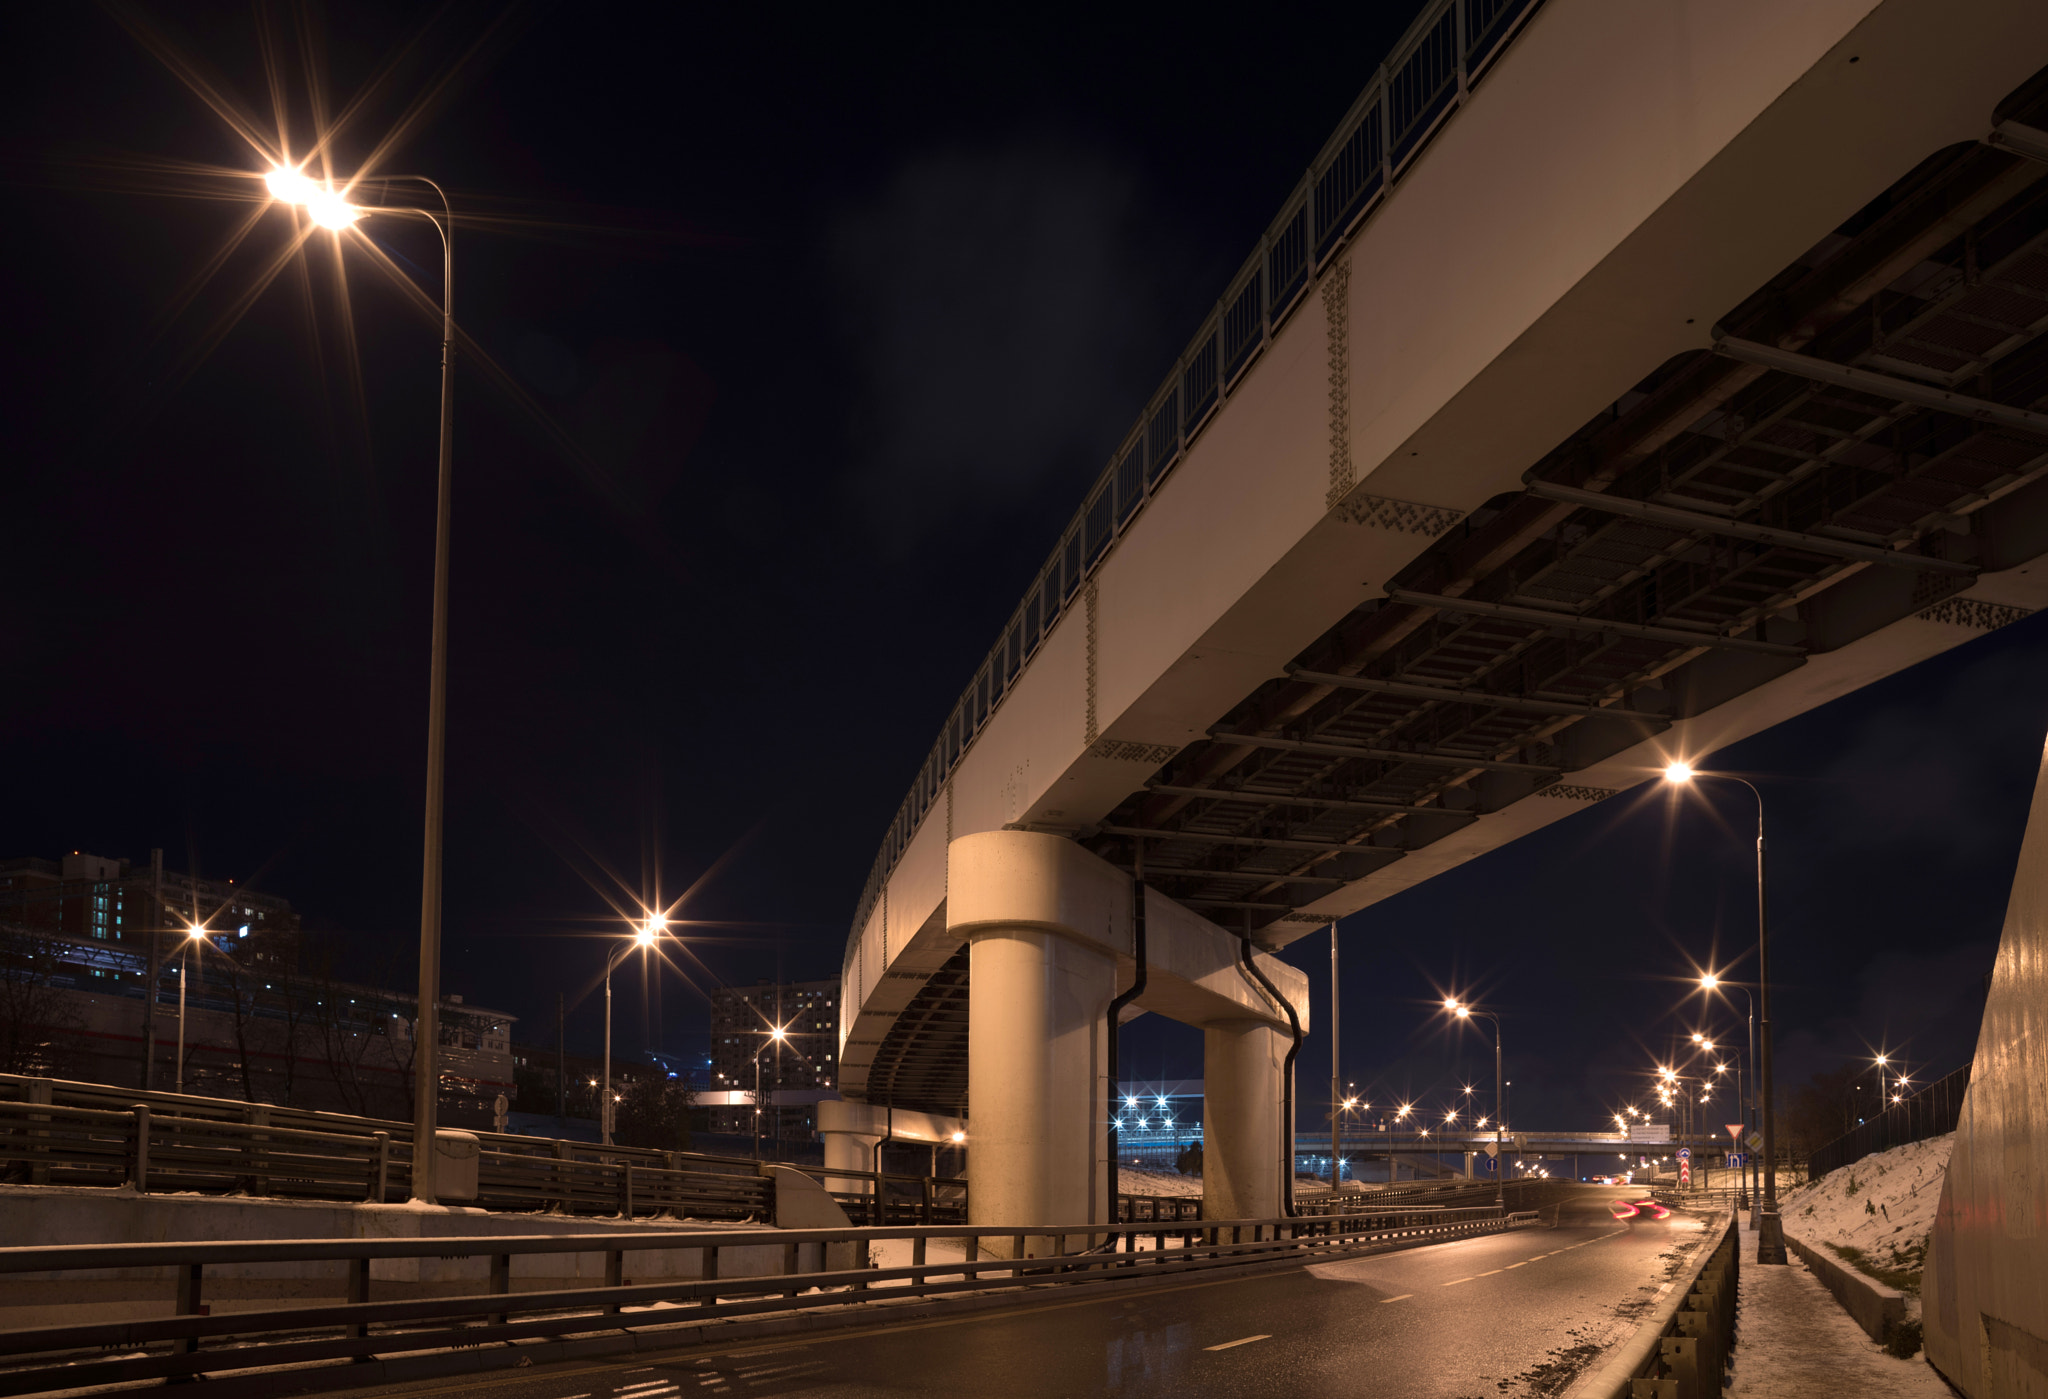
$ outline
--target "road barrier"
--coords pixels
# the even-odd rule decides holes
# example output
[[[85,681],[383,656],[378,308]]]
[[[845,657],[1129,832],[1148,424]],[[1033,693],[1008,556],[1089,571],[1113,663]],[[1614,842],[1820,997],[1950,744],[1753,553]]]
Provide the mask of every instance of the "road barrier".
[[[519,1365],[558,1357],[571,1339],[577,1355],[641,1348],[650,1336],[711,1320],[839,1311],[849,1324],[863,1315],[857,1304],[955,1294],[1023,1293],[1092,1282],[1133,1281],[1325,1254],[1392,1250],[1498,1231],[1534,1221],[1488,1208],[1283,1219],[961,1230],[957,1227],[702,1231],[588,1235],[199,1243],[0,1249],[0,1277],[150,1269],[174,1300],[174,1316],[0,1331],[0,1395],[293,1368],[259,1377],[270,1390],[331,1387]],[[240,1264],[346,1265],[342,1300],[207,1315],[205,1275],[209,1267]],[[467,1295],[374,1300],[372,1266],[380,1260],[483,1259],[483,1289]],[[605,1284],[515,1291],[515,1259],[562,1253],[603,1255]],[[626,1279],[626,1254],[673,1250],[697,1254],[697,1277],[638,1284]],[[780,1271],[766,1276],[720,1277],[721,1252],[765,1247],[780,1254]],[[875,1245],[908,1240],[913,1261],[905,1266],[876,1266]],[[929,1245],[936,1240],[960,1241],[960,1259],[929,1261]],[[1033,1242],[1048,1240],[1052,1250],[1034,1259]],[[304,1282],[278,1279],[303,1294]]]
[[[1816,1181],[1829,1172],[1851,1164],[1870,1154],[1955,1131],[1972,1069],[1967,1065],[1901,1102],[1892,1104],[1848,1133],[1814,1150],[1809,1156],[1809,1177]]]
[[[1571,1391],[1582,1399],[1722,1399],[1724,1374],[1734,1339],[1741,1238],[1732,1213],[1709,1225],[1715,1234],[1702,1247],[1688,1275],[1677,1281],[1653,1314],[1604,1366]]]
[[[0,1075],[0,1178],[18,1183],[129,1187],[143,1193],[170,1191],[375,1203],[402,1201],[410,1196],[412,1124],[186,1095],[126,1091],[110,1086]],[[631,1218],[672,1216],[712,1220],[771,1222],[774,1192],[754,1160],[479,1132],[479,1180],[474,1205],[494,1210]],[[872,1226],[949,1223],[966,1219],[967,1182],[948,1178],[799,1165],[812,1178],[831,1177],[832,1193],[851,1217]]]

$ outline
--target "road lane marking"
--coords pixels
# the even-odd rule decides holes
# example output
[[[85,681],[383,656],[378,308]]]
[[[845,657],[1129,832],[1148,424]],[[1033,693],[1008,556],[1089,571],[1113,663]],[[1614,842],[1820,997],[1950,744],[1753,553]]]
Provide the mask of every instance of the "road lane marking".
[[[1397,1296],[1381,1299],[1382,1304],[1384,1304],[1412,1298],[1415,1294],[1402,1294]]]
[[[1219,1351],[1270,1338],[1270,1334],[1258,1334],[1219,1344],[1205,1347],[1205,1351]]]
[[[1526,1266],[1526,1261],[1507,1265],[1505,1267],[1509,1269],[1518,1268],[1522,1266]]]
[[[1457,1285],[1463,1282],[1473,1280],[1470,1276],[1442,1283],[1441,1286],[1446,1286]]]
[[[1476,1276],[1482,1277],[1494,1275],[1504,1270],[1502,1269],[1495,1269],[1484,1272]]]

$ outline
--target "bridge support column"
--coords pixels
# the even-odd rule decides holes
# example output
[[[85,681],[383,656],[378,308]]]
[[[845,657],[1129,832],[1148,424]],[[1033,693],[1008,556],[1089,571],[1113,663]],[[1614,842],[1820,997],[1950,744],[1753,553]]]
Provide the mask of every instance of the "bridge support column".
[[[1263,1020],[1234,1020],[1204,1025],[1204,1084],[1203,1217],[1210,1219],[1274,1218],[1280,1214],[1282,1197],[1282,1067],[1291,1036]]]
[[[1031,926],[979,930],[970,940],[969,1096],[974,1124],[969,1220],[979,1226],[1100,1223],[1106,1221],[1106,1048],[1103,1020],[1114,993],[1114,959],[1108,952]],[[1054,1246],[1036,1239],[1026,1249],[1042,1256]]]

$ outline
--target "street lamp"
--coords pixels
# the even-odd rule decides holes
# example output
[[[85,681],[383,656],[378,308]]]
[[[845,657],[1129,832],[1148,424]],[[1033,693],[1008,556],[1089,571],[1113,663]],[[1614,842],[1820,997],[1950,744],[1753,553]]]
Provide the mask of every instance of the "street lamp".
[[[1444,1008],[1460,1019],[1484,1018],[1493,1022],[1496,1071],[1495,1154],[1496,1204],[1504,1210],[1503,1123],[1502,1031],[1498,1016],[1494,1013],[1475,1010],[1454,998],[1445,998]]]
[[[755,1160],[760,1161],[760,1124],[762,1100],[761,1073],[761,1055],[772,1045],[779,1048],[787,1039],[786,1026],[773,1026],[767,1033],[768,1037],[756,1051],[753,1057],[755,1076],[755,1087],[753,1113],[753,1152]]]
[[[192,953],[205,937],[208,930],[196,921],[186,929],[187,937],[180,953],[178,1032],[175,1075],[177,1093],[184,1093],[184,1062],[186,1010],[186,990]]]
[[[411,1183],[413,1200],[430,1205],[438,1202],[435,1182],[439,1031],[438,1027],[444,794],[447,624],[452,454],[452,211],[440,185],[422,176],[388,177],[416,181],[431,188],[444,205],[442,217],[420,208],[371,209],[350,203],[346,192],[307,177],[300,169],[280,166],[266,173],[265,183],[274,200],[303,209],[315,223],[339,235],[368,214],[388,212],[419,215],[434,225],[444,246],[444,271],[436,534],[432,610],[426,788],[424,825],[418,1011],[414,1040],[415,1093]]]
[[[612,1145],[614,1122],[614,1099],[611,1083],[612,1019],[612,973],[625,956],[637,949],[643,952],[652,947],[659,931],[666,926],[666,920],[657,915],[642,922],[636,929],[631,939],[608,958],[603,977],[605,1014],[603,1044],[603,1081],[599,1108],[601,1143],[606,1146]]]
[[[1762,1101],[1764,1149],[1763,1201],[1756,1213],[1759,1236],[1757,1260],[1760,1264],[1783,1264],[1787,1261],[1777,1201],[1769,987],[1769,969],[1765,822],[1764,803],[1760,791],[1747,780],[1727,774],[1697,772],[1688,762],[1672,761],[1663,772],[1666,781],[1675,786],[1685,786],[1706,778],[1736,783],[1748,789],[1757,805],[1756,868],[1757,893],[1760,1054],[1757,1060],[1758,1093]]]
[[[1710,971],[1699,978],[1700,989],[1710,994],[1732,989],[1740,991],[1744,997],[1748,1032],[1748,1061],[1750,1068],[1746,1097],[1742,1091],[1743,1076],[1738,1066],[1738,1095],[1745,1104],[1746,1126],[1756,1126],[1756,1022],[1754,1001],[1746,986],[1725,981]],[[1738,1204],[1738,1208],[1746,1208],[1755,1192],[1750,1183],[1761,1169],[1755,1158],[1756,1152],[1743,1143],[1746,1160],[1743,1195]],[[1751,1227],[1755,1227],[1754,1214]]]

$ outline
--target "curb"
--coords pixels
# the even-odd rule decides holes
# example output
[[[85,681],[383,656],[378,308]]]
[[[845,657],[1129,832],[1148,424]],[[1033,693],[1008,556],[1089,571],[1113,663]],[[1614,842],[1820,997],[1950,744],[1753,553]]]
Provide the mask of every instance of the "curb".
[[[1786,1246],[1799,1257],[1848,1314],[1873,1341],[1884,1344],[1905,1319],[1905,1295],[1866,1276],[1824,1248],[1797,1238],[1787,1231],[1784,1236]]]
[[[1565,1393],[1567,1399],[1604,1399],[1629,1396],[1634,1379],[1640,1375],[1659,1352],[1662,1340],[1733,1222],[1731,1211],[1716,1211],[1707,1222],[1694,1260],[1685,1274],[1670,1279],[1654,1310],[1627,1339],[1615,1347],[1604,1365],[1574,1383]]]

